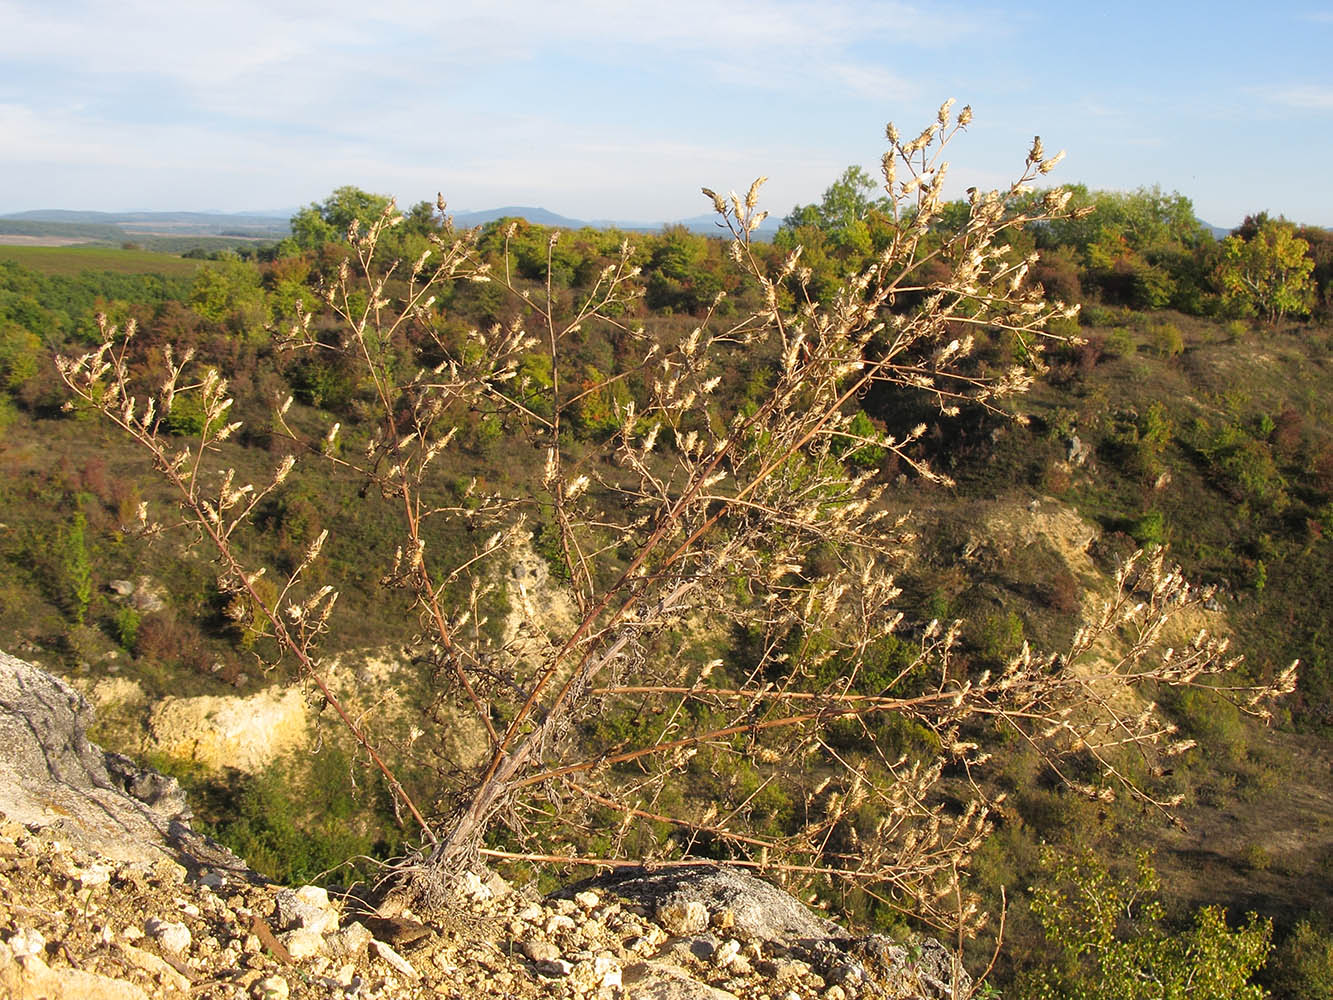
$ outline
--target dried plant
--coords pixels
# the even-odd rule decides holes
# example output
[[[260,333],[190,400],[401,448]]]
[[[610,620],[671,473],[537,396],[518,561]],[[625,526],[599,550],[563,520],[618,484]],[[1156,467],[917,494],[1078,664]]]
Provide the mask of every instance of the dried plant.
[[[259,503],[294,471],[288,458],[264,486],[237,485],[231,471],[214,476],[208,454],[231,432],[225,382],[212,370],[196,381],[168,351],[168,378],[154,400],[136,400],[124,336],[106,328],[102,348],[59,366],[67,385],[140,443],[178,493],[184,522],[216,546],[223,587],[261,610],[275,638],[332,704],[423,832],[423,851],[398,871],[397,898],[419,906],[448,900],[452,875],[488,857],[669,863],[700,853],[772,871],[795,886],[845,880],[961,932],[982,920],[959,875],[989,830],[992,802],[975,776],[988,757],[974,736],[988,723],[1012,730],[1091,796],[1122,790],[1167,808],[1121,764],[1130,751],[1155,762],[1185,747],[1150,703],[1124,696],[1150,682],[1194,685],[1228,669],[1223,644],[1203,634],[1181,649],[1162,650],[1163,623],[1198,596],[1156,556],[1123,567],[1116,598],[1057,656],[1023,651],[998,672],[972,674],[956,656],[959,625],[933,622],[918,631],[910,664],[872,693],[858,683],[874,650],[903,627],[894,577],[910,539],[905,521],[886,512],[880,479],[841,460],[849,446],[878,446],[927,479],[948,480],[919,457],[925,424],[869,435],[851,430],[855,402],[874,387],[923,394],[944,417],[1024,391],[1038,373],[1046,321],[1071,311],[1023,281],[1033,259],[1014,252],[1009,232],[1062,214],[1068,196],[1055,190],[1033,204],[1030,184],[1056,164],[1035,140],[1018,180],[1005,191],[970,192],[967,217],[955,231],[941,231],[947,145],[972,117],[946,103],[922,134],[906,142],[891,124],[881,172],[891,214],[886,246],[824,302],[807,294],[799,249],[771,269],[753,243],[762,177],[744,196],[706,191],[730,235],[731,260],[762,292],[758,311],[724,323],[716,306],[688,336],[665,342],[624,320],[640,291],[628,245],[574,303],[480,261],[475,234],[445,230],[431,253],[412,263],[380,260],[384,233],[400,220],[391,206],[373,226],[348,232],[353,254],[323,297],[341,332],[331,341],[306,314],[290,330],[290,345],[354,360],[375,401],[377,428],[356,457],[338,448],[339,427],[308,441],[278,413],[278,425],[311,453],[363,479],[401,514],[402,544],[383,582],[411,593],[418,615],[404,624],[433,662],[439,695],[429,711],[474,731],[485,747],[476,765],[439,757],[437,801],[415,802],[323,681],[317,647],[337,593],[302,583],[323,536],[271,599],[234,545]],[[566,369],[567,344],[586,323],[612,324],[639,354],[609,379],[642,387],[597,460],[572,457],[570,417],[588,393]],[[546,455],[539,472],[502,490],[472,484],[464,503],[441,503],[432,464],[453,445],[456,414],[469,407],[504,413],[516,436]],[[521,582],[509,590],[524,627],[503,637],[482,626],[488,599],[536,524],[552,525],[576,615],[569,626],[539,615]],[[435,294],[450,282],[498,281],[523,308],[517,322],[472,334],[456,351],[436,332]],[[737,352],[768,350],[778,358],[766,396],[750,406],[729,408],[716,392]],[[674,655],[665,637],[750,636],[743,664]],[[160,421],[186,392],[202,399],[205,429],[191,447],[175,453]],[[441,566],[427,542],[439,521],[465,521],[477,540],[467,558]],[[992,374],[970,358],[979,333],[1005,331],[1026,361]],[[431,337],[438,364],[406,371],[388,345],[409,324]],[[933,749],[910,757],[888,747],[881,722],[906,720]],[[1279,685],[1229,692],[1257,713]],[[549,364],[549,385],[524,376],[524,360],[537,353]],[[625,719],[619,736],[591,740],[590,722]],[[1089,655],[1105,636],[1118,637],[1123,656]],[[502,826],[514,851],[488,848],[485,835]],[[593,860],[576,846],[596,836],[605,849]],[[757,822],[776,800],[785,812],[781,822]],[[681,794],[698,780],[719,795]]]

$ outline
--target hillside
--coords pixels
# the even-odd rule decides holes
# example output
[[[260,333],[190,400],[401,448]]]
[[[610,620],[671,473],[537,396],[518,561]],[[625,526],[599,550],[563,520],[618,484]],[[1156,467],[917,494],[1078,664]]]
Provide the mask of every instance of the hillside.
[[[976,717],[958,734],[995,754],[983,777],[966,759],[942,770],[932,801],[951,822],[974,788],[998,804],[966,887],[997,913],[1005,888],[1009,922],[999,981],[1020,992],[1051,949],[1023,888],[1051,877],[1042,845],[1072,854],[1090,844],[1114,871],[1132,865],[1135,848],[1152,846],[1175,928],[1210,904],[1276,918],[1280,947],[1267,974],[1282,997],[1308,957],[1292,943],[1325,941],[1330,871],[1323,835],[1333,817],[1325,788],[1333,684],[1322,642],[1331,622],[1330,331],[1316,318],[1261,323],[1212,282],[1221,249],[1196,236],[1192,213],[1181,232],[1099,257],[1079,232],[1043,230],[1037,278],[1086,306],[1047,354],[1050,371],[1024,395],[937,421],[928,397],[879,386],[847,403],[845,440],[791,471],[791,480],[861,469],[887,516],[909,515],[914,538],[899,537],[902,630],[862,650],[851,697],[924,698],[960,675],[980,683],[1032,649],[1067,649],[1079,621],[1115,595],[1115,566],[1136,547],[1166,542],[1189,578],[1220,588],[1163,641],[1183,650],[1199,625],[1228,638],[1245,660],[1216,684],[1265,684],[1300,657],[1301,684],[1268,733],[1207,688],[1138,688],[1125,710],[1155,702],[1197,747],[1167,762],[1130,753],[1106,758],[1171,810],[1114,790],[1090,758],[1048,759],[1013,732]],[[0,591],[0,645],[61,671],[99,703],[99,738],[180,777],[204,826],[271,878],[304,882],[353,855],[389,858],[416,835],[362,751],[333,720],[335,703],[370,725],[406,784],[435,810],[455,767],[484,760],[482,722],[464,725],[466,700],[441,698],[448,660],[427,642],[394,566],[396,494],[305,459],[322,452],[348,462],[375,449],[374,388],[337,354],[330,315],[314,322],[316,353],[294,353],[273,334],[296,307],[317,308],[313,287],[335,278],[348,249],[335,241],[258,261],[221,261],[179,274],[144,257],[118,276],[68,252],[42,275],[24,257],[2,267],[0,551],[9,572]],[[541,394],[566,384],[563,458],[599,505],[582,537],[601,562],[582,580],[556,505],[531,503],[488,577],[438,577],[458,625],[497,663],[543,657],[541,623],[559,637],[589,594],[631,565],[634,523],[624,496],[625,456],[607,451],[632,400],[643,414],[654,380],[630,363],[640,343],[680,351],[700,325],[740,323],[763,297],[728,267],[726,244],[676,230],[644,236],[626,258],[644,292],[569,330],[557,374],[532,344],[447,413],[449,447],[439,451],[421,503],[458,516],[426,538],[426,552],[467,563],[491,531],[490,511],[541,477],[552,414]],[[721,615],[704,608],[644,639],[634,661],[661,665],[651,683],[682,701],[607,701],[558,739],[576,747],[624,748],[646,726],[719,728],[681,782],[614,759],[595,773],[615,788],[635,787],[639,805],[623,815],[604,804],[562,815],[556,799],[517,813],[485,850],[513,854],[521,834],[548,836],[565,856],[632,850],[668,859],[728,856],[728,817],[743,816],[756,843],[781,843],[801,809],[830,809],[824,850],[845,853],[881,819],[868,806],[846,816],[812,790],[836,758],[871,776],[903,758],[928,761],[945,733],[910,713],[830,728],[805,790],[773,779],[781,754],[752,734],[779,702],[769,686],[734,726],[724,699],[757,663],[800,679],[802,697],[825,697],[846,664],[830,631],[770,635],[744,599]],[[265,618],[231,589],[187,531],[146,539],[132,530],[141,501],[164,521],[171,499],[138,452],[84,406],[69,413],[45,352],[93,343],[97,311],[140,327],[132,352],[151,394],[166,342],[226,371],[240,429],[207,459],[257,483],[287,454],[301,454],[300,473],[256,508],[242,550],[277,579],[302,568],[317,538],[325,549],[304,582],[340,591],[327,639],[328,690],[315,695],[289,658],[278,666]],[[481,331],[510,329],[533,298],[576,312],[622,250],[595,229],[561,235],[520,223],[512,233],[484,226],[474,246],[514,287],[461,281],[384,346],[416,365],[480,364]],[[871,206],[840,229],[829,212],[793,213],[802,225],[753,252],[779,266],[796,237],[806,243],[807,293],[838,284],[863,243],[887,239],[892,226]],[[715,412],[754,413],[782,375],[778,346],[744,342],[743,325],[720,344]],[[855,921],[903,935],[911,927],[892,888],[847,891],[810,877],[805,890]],[[1027,346],[998,326],[982,329],[962,375],[980,381],[1030,359]],[[941,675],[914,660],[935,620],[961,622]],[[838,567],[844,552],[830,543],[775,578],[794,588]],[[395,253],[414,260],[442,225],[416,216],[395,231]],[[207,426],[206,410],[182,403],[161,427],[179,445]],[[644,468],[661,482],[690,454],[684,425]],[[1116,663],[1128,636],[1111,629],[1088,662]],[[1328,299],[1327,262],[1313,262],[1316,314]],[[521,860],[506,871],[516,881],[558,877]],[[687,836],[672,835],[662,816],[673,808],[692,817]],[[883,313],[910,317],[922,302],[907,295]],[[924,429],[904,445],[885,433],[920,422]],[[916,474],[928,460],[952,485]],[[1059,781],[1064,766],[1092,798]],[[272,406],[291,394],[284,426]]]

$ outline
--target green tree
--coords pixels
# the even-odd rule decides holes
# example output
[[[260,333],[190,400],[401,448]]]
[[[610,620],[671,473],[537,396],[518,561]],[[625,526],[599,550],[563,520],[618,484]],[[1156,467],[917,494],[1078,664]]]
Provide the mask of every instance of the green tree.
[[[36,334],[14,322],[0,320],[0,386],[13,390],[37,374],[42,356],[42,342]]]
[[[836,249],[851,254],[863,256],[871,252],[873,244],[869,222],[875,212],[883,211],[887,206],[887,199],[870,197],[879,186],[864,169],[852,164],[825,191],[819,205],[796,206],[783,222],[782,228],[793,232],[805,228],[815,228],[826,234]]]
[[[346,240],[349,228],[354,221],[364,229],[374,223],[392,200],[387,196],[369,193],[355,186],[347,185],[335,189],[324,202],[312,204],[291,217],[291,227],[295,243],[302,249],[311,249],[326,243]]]
[[[1175,933],[1166,926],[1158,879],[1146,856],[1140,856],[1135,877],[1122,879],[1111,876],[1090,851],[1062,861],[1049,851],[1042,858],[1048,879],[1033,891],[1032,908],[1040,920],[1048,941],[1058,949],[1049,965],[1029,979],[1020,995],[1031,1000],[1263,1000],[1266,991],[1249,981],[1265,961],[1271,946],[1272,922],[1251,914],[1244,926],[1233,931],[1227,926],[1225,910],[1206,906],[1195,913],[1191,928]]]
[[[1249,240],[1242,234],[1234,234],[1223,241],[1221,259],[1216,267],[1215,276],[1225,301],[1244,315],[1259,314],[1275,325],[1287,315],[1307,316],[1315,304],[1314,261],[1308,254],[1309,244],[1298,236],[1292,223],[1280,219],[1264,221]]]
[[[235,333],[248,336],[263,331],[271,319],[259,273],[254,265],[231,256],[199,269],[192,283],[188,303],[197,314],[212,322],[224,324]]]

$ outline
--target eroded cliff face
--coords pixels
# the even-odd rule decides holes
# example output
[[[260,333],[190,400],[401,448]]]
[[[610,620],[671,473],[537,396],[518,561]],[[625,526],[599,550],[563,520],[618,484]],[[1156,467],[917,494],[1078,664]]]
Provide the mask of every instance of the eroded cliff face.
[[[380,916],[359,896],[306,886],[296,891],[265,883],[236,858],[190,830],[184,799],[175,783],[101,750],[87,739],[89,705],[72,687],[28,664],[0,652],[0,995],[28,1000],[143,1000],[150,997],[271,998],[564,998],[572,1000],[798,1000],[802,998],[932,1000],[968,995],[970,982],[944,947],[928,939],[906,945],[878,936],[854,937],[764,881],[742,871],[703,865],[656,869],[628,868],[541,898],[530,889],[515,889],[490,872],[467,872],[455,881],[455,903],[447,913]]]

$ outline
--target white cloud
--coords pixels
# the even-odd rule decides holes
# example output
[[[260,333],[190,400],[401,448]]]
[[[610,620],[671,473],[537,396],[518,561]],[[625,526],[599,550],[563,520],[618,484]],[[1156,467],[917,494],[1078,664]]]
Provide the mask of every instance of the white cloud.
[[[1298,85],[1284,88],[1274,88],[1268,91],[1269,99],[1284,106],[1300,110],[1328,111],[1333,110],[1333,86],[1321,85]]]

